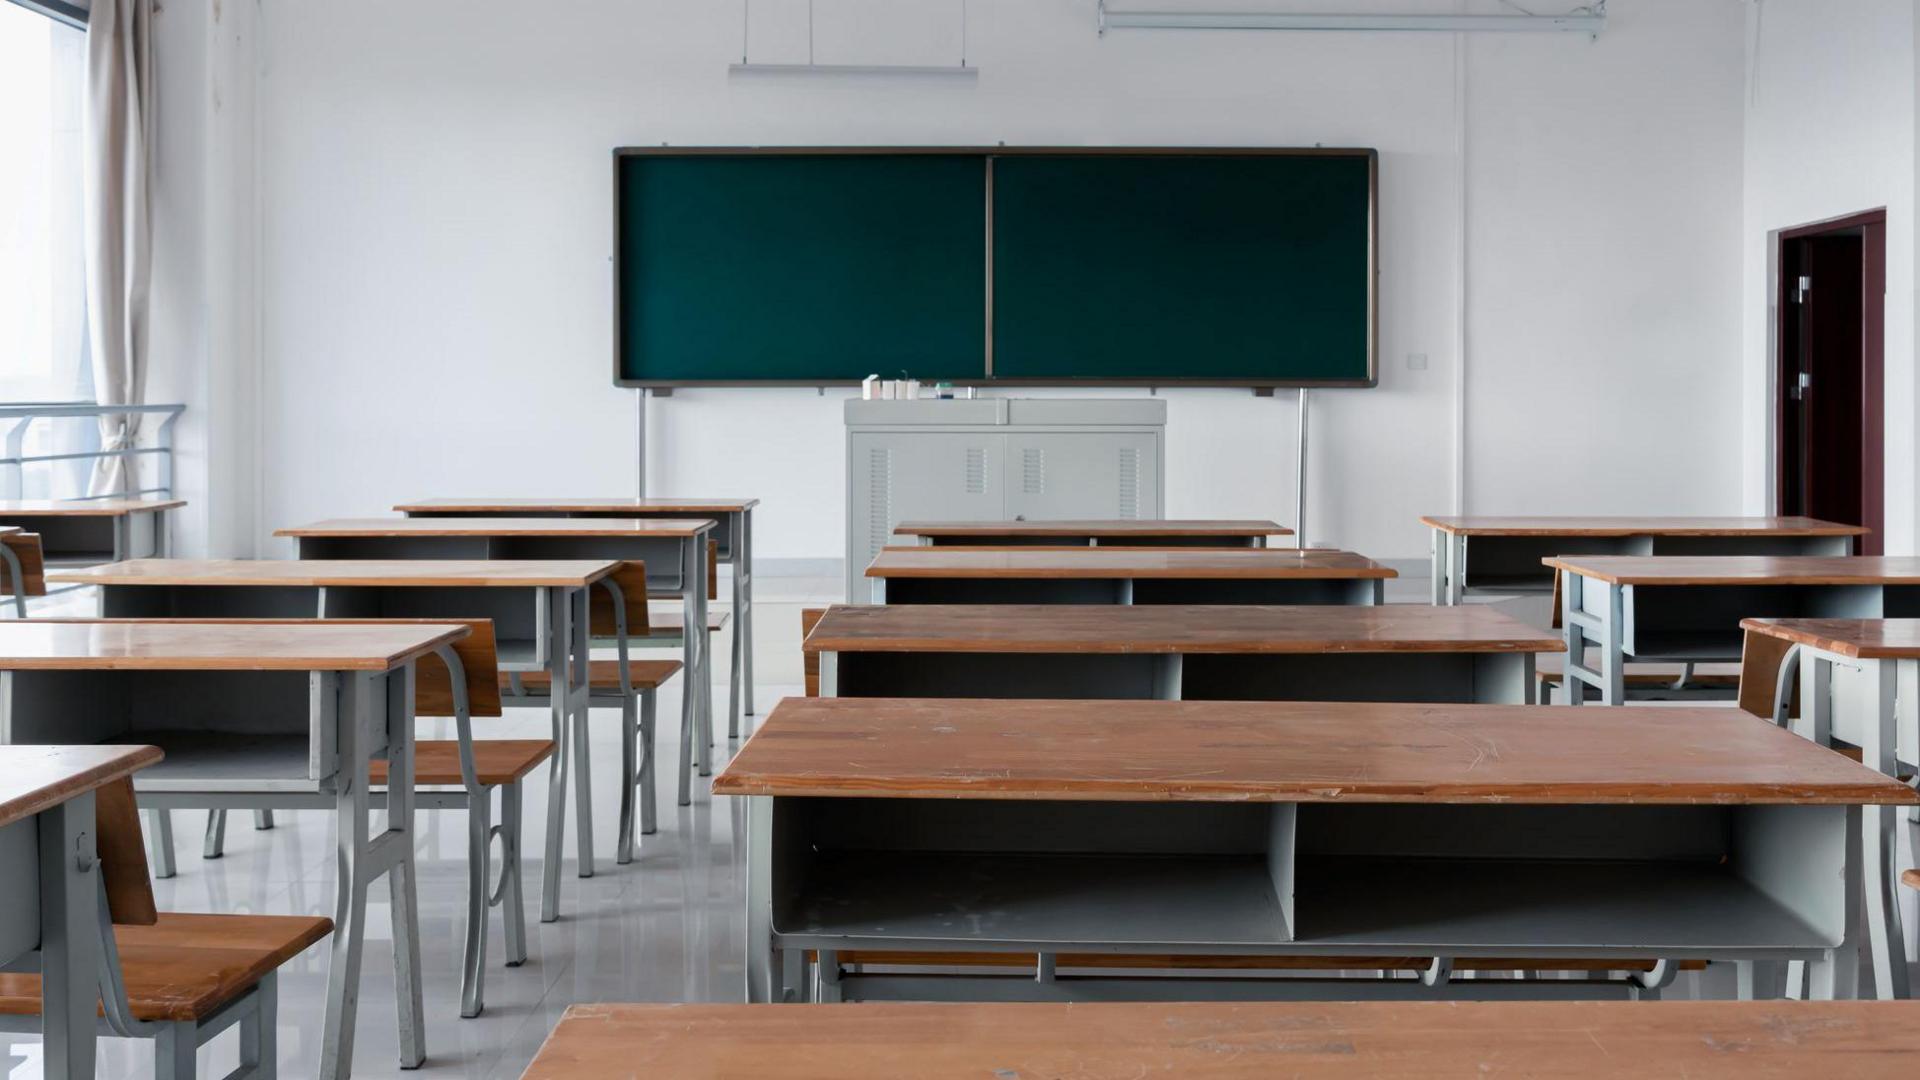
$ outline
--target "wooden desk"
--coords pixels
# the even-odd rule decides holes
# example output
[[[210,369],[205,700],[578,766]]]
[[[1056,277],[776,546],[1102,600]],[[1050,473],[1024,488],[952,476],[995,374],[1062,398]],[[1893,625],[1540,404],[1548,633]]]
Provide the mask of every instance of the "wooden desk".
[[[341,881],[323,1031],[321,1076],[340,1077],[350,1072],[369,887],[384,874],[390,888],[402,1066],[418,1066],[425,1055],[413,822],[413,664],[470,633],[465,625],[401,623],[350,626],[31,621],[0,624],[0,741],[12,746],[71,743],[151,742],[167,756],[135,778],[135,789],[147,807],[332,809],[336,815]],[[375,834],[367,787],[373,760],[386,762],[389,780],[384,830]]]
[[[949,548],[883,550],[865,572],[874,583],[874,603],[1291,604],[1380,604],[1385,580],[1398,576],[1393,569],[1351,552],[1314,549],[1201,550],[1103,549],[976,550]]]
[[[719,561],[731,567],[730,601],[733,619],[730,677],[730,738],[739,734],[741,715],[757,715],[753,697],[753,516],[759,500],[748,498],[595,498],[573,499],[501,498],[488,499],[437,498],[396,505],[393,509],[410,517],[471,517],[645,519],[650,518],[711,517],[725,524],[717,536]]]
[[[1553,574],[1542,569],[1542,560],[1556,555],[1852,555],[1856,538],[1869,532],[1865,528],[1801,517],[1424,516],[1420,520],[1432,530],[1433,603],[1457,604],[1468,587],[1510,591],[1546,591],[1553,585]]]
[[[921,546],[1014,545],[1067,546],[1226,547],[1267,547],[1272,537],[1293,536],[1293,531],[1270,520],[1165,519],[1093,519],[1049,521],[906,521],[895,525],[893,533]]]
[[[708,544],[715,522],[702,518],[593,518],[420,517],[409,518],[336,519],[276,531],[275,536],[296,538],[300,559],[470,559],[474,560],[611,559],[645,561],[649,592],[680,596],[684,623],[699,630],[682,635],[683,662],[689,682],[682,704],[685,727],[699,734],[696,744],[701,775],[711,773],[711,663],[707,622]],[[738,737],[740,698],[736,692],[730,704],[730,737]]]
[[[64,746],[0,747],[0,964],[10,964],[37,950],[42,980],[43,1073],[50,1077],[90,1077],[94,1074],[101,890],[96,851],[95,792],[161,760],[161,751],[151,746]]]
[[[0,500],[0,524],[17,526],[40,534],[48,562],[59,565],[88,565],[143,556],[165,557],[170,549],[169,512],[187,505],[183,499],[112,498],[92,500]]]
[[[1735,709],[1634,707],[1598,710],[1503,705],[787,698],[715,780],[716,794],[748,796],[748,997],[756,1001],[804,998],[803,957],[820,949],[821,971],[838,971],[837,950],[1041,953],[1043,977],[853,975],[821,990],[846,997],[1062,998],[1169,993],[1139,976],[1108,973],[1047,980],[1048,956],[1108,952],[1197,955],[1667,958],[1647,982],[1655,990],[1679,959],[1815,961],[1815,994],[1831,994],[1834,954],[1859,942],[1851,895],[1848,833],[1862,804],[1920,805],[1908,787]],[[1183,997],[1300,994],[1292,979],[1199,979],[1179,982]],[[1444,981],[1446,963],[1435,964],[1435,990],[1462,994],[1549,993],[1552,981]],[[1407,983],[1347,980],[1339,995],[1410,993]]]
[[[831,607],[805,640],[804,652],[820,659],[821,693],[846,697],[957,697],[1107,699],[1421,701],[1529,703],[1532,695],[1534,655],[1561,650],[1560,639],[1483,605],[1440,607],[1409,605],[1291,607],[1254,605],[909,605]]]
[[[589,692],[588,592],[614,573],[620,563],[609,560],[168,560],[132,561],[57,573],[50,580],[100,587],[102,616],[128,618],[490,618],[495,626],[501,671],[552,673],[552,731],[557,747],[552,766],[543,877],[542,922],[558,918],[558,865],[564,841],[564,795],[569,732],[575,756],[584,753]],[[593,873],[589,769],[574,771],[580,876]]]
[[[1802,1080],[1810,1076],[1905,1079],[1920,1048],[1920,1027],[1912,1004],[1865,1002],[1671,1002],[1652,1007],[1621,1003],[1343,1003],[872,1004],[854,1011],[822,1006],[591,1004],[570,1006],[524,1075],[524,1080],[611,1080],[641,1075],[685,1078],[752,1076],[764,1080],[905,1076],[926,1080],[1071,1076],[1083,1080],[1190,1077],[1206,1080],[1270,1080],[1275,1076],[1333,1078],[1513,1076],[1588,1077],[1629,1068],[1640,1075],[1715,1080]]]
[[[1780,653],[1775,665],[1798,665],[1802,712],[1793,722],[1794,730],[1824,746],[1838,741],[1861,749],[1863,763],[1889,776],[1900,775],[1900,763],[1920,759],[1920,640],[1920,619],[1750,618],[1742,621],[1749,657],[1759,650]],[[1908,974],[1897,898],[1896,815],[1884,807],[1867,807],[1863,816],[1864,874],[1876,991],[1883,999],[1908,997]]]
[[[1545,564],[1560,573],[1567,678],[1596,688],[1604,705],[1624,701],[1624,659],[1701,663],[1738,661],[1741,651],[1740,620],[1755,616],[1820,617],[1893,617],[1920,614],[1920,557],[1723,556],[1566,556],[1546,559]],[[1570,680],[1566,697],[1575,705],[1585,697]],[[1588,646],[1598,648],[1599,668],[1584,663]]]

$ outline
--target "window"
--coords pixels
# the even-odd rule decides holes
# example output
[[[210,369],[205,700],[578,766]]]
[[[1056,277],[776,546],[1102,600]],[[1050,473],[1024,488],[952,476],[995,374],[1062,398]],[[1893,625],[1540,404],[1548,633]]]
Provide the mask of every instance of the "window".
[[[0,402],[93,401],[87,341],[81,167],[81,128],[85,33],[21,6],[0,0]],[[41,421],[30,429],[27,454],[79,452],[99,446],[94,421]],[[84,489],[87,461],[28,467],[20,494],[26,497],[72,496]]]

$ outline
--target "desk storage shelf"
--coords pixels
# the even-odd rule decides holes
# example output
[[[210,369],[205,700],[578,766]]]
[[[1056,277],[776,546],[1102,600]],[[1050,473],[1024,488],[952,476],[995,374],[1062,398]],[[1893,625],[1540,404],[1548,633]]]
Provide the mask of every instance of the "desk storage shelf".
[[[1672,956],[1780,955],[1836,947],[1845,929],[1839,890],[1807,885],[1805,878],[1838,877],[1847,811],[1840,807],[1699,807],[1326,805],[817,799],[778,801],[774,813],[773,921],[777,944],[790,948],[1271,953],[1405,954],[1472,949],[1475,955],[1572,955],[1623,948]]]
[[[1864,805],[1920,805],[1913,790],[1796,735],[1732,709],[1627,707],[1599,710],[1515,705],[1300,702],[787,698],[715,781],[715,794],[748,796],[748,993],[779,1001],[808,953],[1009,953],[1047,956],[1561,958],[1640,964],[1650,960],[1804,960],[1825,965],[1852,941],[1850,849]],[[1088,976],[1026,992],[962,971],[920,976],[905,985],[915,994],[1154,994],[1150,979],[1190,975]],[[857,978],[834,994],[889,993]]]

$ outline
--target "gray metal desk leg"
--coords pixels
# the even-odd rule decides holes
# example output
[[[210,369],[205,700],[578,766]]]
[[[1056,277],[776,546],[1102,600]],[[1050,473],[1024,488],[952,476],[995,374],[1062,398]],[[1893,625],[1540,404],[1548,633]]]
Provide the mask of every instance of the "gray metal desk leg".
[[[1437,528],[1431,528],[1430,533],[1430,603],[1436,606],[1444,604],[1446,600],[1447,573],[1446,558],[1446,532]]]
[[[736,553],[735,574],[745,582],[741,589],[735,614],[736,631],[742,643],[743,687],[743,708],[746,715],[757,715],[754,699],[754,635],[757,618],[754,596],[753,525],[753,509],[744,509],[740,514],[742,542]]]
[[[354,689],[339,693],[343,712],[352,712],[337,727],[339,775],[336,779],[336,910],[326,997],[319,1075],[323,1080],[340,1080],[351,1073],[365,927],[366,900],[370,881],[368,763],[367,759],[369,704]],[[323,692],[341,692],[339,675],[325,674]]]
[[[95,877],[95,798],[91,791],[38,814],[43,1046],[43,1075],[50,1077],[90,1077],[94,1075],[99,953],[99,885]]]
[[[692,731],[694,745],[687,749],[695,755],[700,775],[711,776],[712,725],[710,713],[706,707],[710,697],[710,673],[705,664],[706,645],[705,606],[706,585],[705,566],[706,541],[700,537],[690,537],[683,544],[682,584],[683,602],[683,669],[689,681],[684,690],[683,709],[689,710],[687,727]]]
[[[1463,601],[1467,554],[1467,536],[1449,534],[1447,544],[1447,584],[1444,603],[1455,606]]]
[[[1895,824],[1899,812],[1894,807],[1871,805],[1862,807],[1861,871],[1876,996],[1884,1001],[1909,998],[1909,980],[1900,914],[1900,900],[1895,861],[1897,850]],[[1860,696],[1873,712],[1864,728],[1863,763],[1889,776],[1898,776],[1895,748],[1897,741],[1896,691],[1897,681],[1895,663],[1863,659],[1853,677],[1862,682]],[[1830,702],[1813,701],[1813,709],[1831,708]],[[1830,663],[1823,656],[1815,662]]]
[[[765,796],[747,796],[746,869],[745,1000],[750,1003],[767,1003],[775,1001],[775,979],[780,970],[780,958],[773,946],[771,922],[772,893],[771,888],[773,798]]]
[[[389,788],[386,803],[386,832],[378,839],[380,862],[388,879],[399,1030],[399,1063],[402,1069],[418,1068],[425,1062],[424,995],[419,931],[417,870],[414,860],[414,720],[412,708],[414,697],[413,665],[409,665],[377,682],[373,675],[356,678],[356,692],[370,701],[376,689],[386,692],[386,708],[379,713],[386,720]]]
[[[594,875],[589,734],[585,698],[590,694],[586,602],[587,593],[584,589],[554,589],[549,592],[551,607],[549,623],[553,636],[551,706],[558,711],[562,731],[571,734],[573,763],[579,878],[590,878]],[[564,799],[564,791],[555,794]]]
[[[149,856],[155,878],[166,879],[176,876],[176,867],[170,810],[162,808],[146,810]]]
[[[731,643],[728,737],[730,741],[739,739],[742,715],[742,694],[744,677],[743,634],[747,616],[742,601],[741,518],[741,514],[730,514],[728,518],[730,562],[732,570],[730,588],[733,612]]]

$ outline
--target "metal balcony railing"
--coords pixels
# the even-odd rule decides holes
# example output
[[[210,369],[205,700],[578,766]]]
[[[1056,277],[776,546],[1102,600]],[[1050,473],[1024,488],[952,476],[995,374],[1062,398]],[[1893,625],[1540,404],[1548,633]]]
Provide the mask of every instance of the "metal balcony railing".
[[[22,499],[26,467],[30,465],[114,457],[131,460],[152,455],[159,463],[158,475],[152,485],[101,494],[77,496],[76,500],[127,498],[152,495],[167,498],[173,497],[174,465],[173,426],[186,407],[182,404],[161,404],[112,406],[78,402],[0,403],[0,424],[10,424],[4,435],[4,456],[0,456],[0,499]],[[91,418],[124,414],[153,415],[163,417],[155,429],[141,434],[143,445],[117,450],[101,450],[53,454],[25,454],[26,439],[35,422],[45,419]],[[138,471],[130,467],[126,472],[130,482]]]

